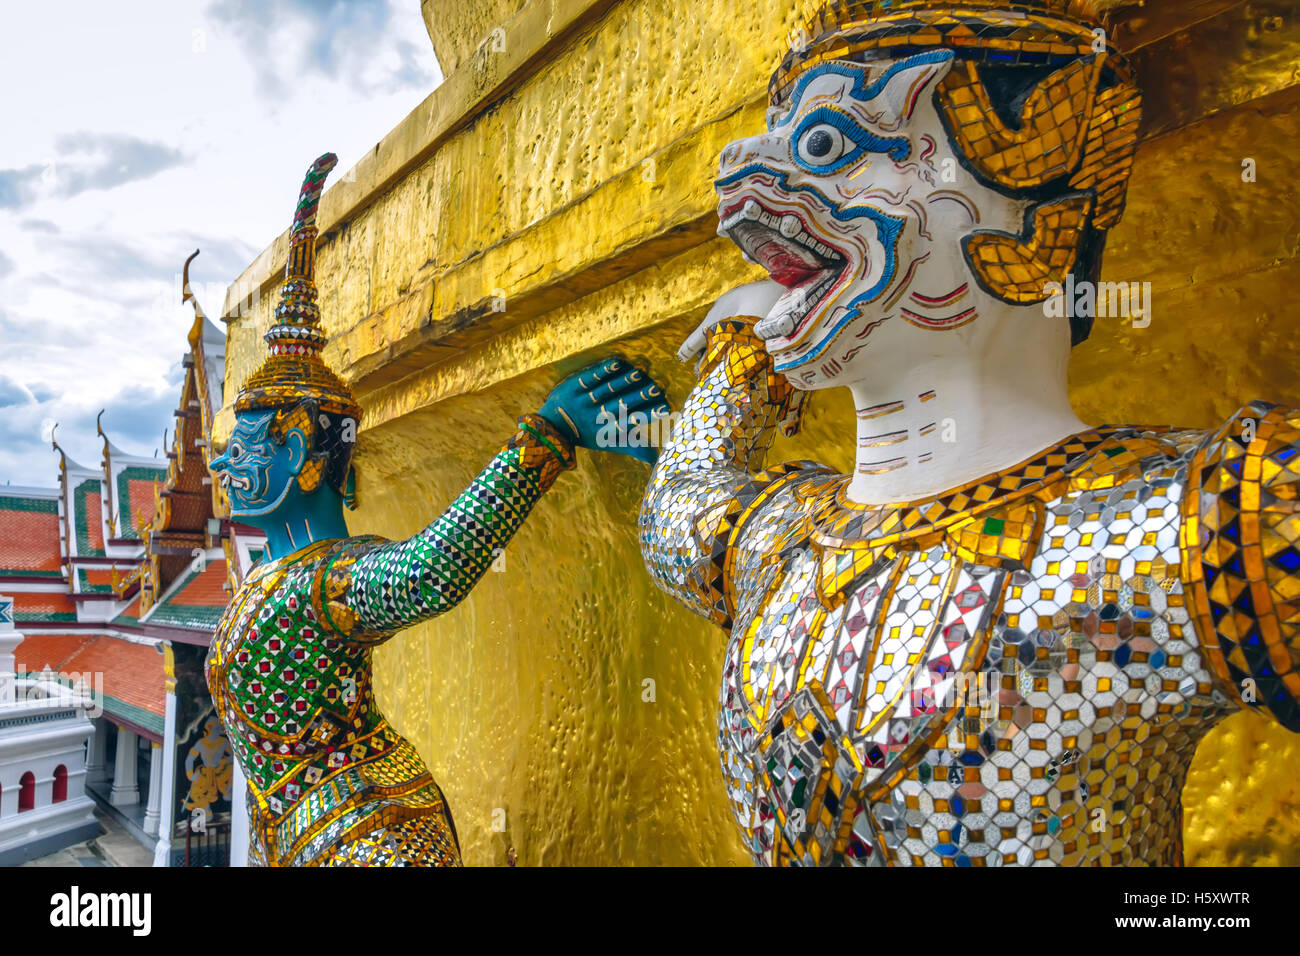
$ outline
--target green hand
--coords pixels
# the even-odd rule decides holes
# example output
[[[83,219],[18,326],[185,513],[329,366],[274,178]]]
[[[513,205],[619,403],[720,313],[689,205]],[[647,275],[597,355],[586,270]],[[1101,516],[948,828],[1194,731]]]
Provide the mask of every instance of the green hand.
[[[569,438],[575,446],[628,455],[653,465],[658,454],[653,438],[665,424],[670,411],[663,388],[642,369],[616,356],[599,361],[563,379],[550,394],[538,413]]]

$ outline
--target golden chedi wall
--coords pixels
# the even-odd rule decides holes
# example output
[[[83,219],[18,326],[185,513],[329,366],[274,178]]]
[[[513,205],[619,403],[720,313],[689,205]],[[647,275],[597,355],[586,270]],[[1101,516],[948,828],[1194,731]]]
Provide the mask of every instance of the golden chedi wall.
[[[672,354],[722,291],[763,275],[716,235],[711,180],[723,145],[762,127],[767,79],[796,23],[793,0],[424,0],[423,14],[447,80],[322,198],[317,273],[332,365],[354,386],[366,410],[358,456],[360,508],[349,517],[353,532],[408,537],[449,504],[561,375],[612,350],[644,358],[679,406],[694,381]],[[513,847],[520,864],[738,864],[746,860],[726,805],[713,739],[723,634],[658,593],[642,567],[634,523],[647,469],[626,457],[580,453],[580,468],[559,480],[506,552],[504,571],[489,574],[459,609],[390,640],[376,655],[376,679],[383,712],[418,748],[451,801],[467,864],[502,864]],[[1253,397],[1300,405],[1300,331],[1292,286],[1300,281],[1300,192],[1289,169],[1300,132],[1300,26],[1281,17],[1288,3],[1154,0],[1118,14],[1113,41],[1133,54],[1146,95],[1143,133],[1124,221],[1110,236],[1103,279],[1152,282],[1150,326],[1103,319],[1073,357],[1073,397],[1085,421],[1212,426]],[[1186,857],[1191,864],[1300,864],[1300,741],[1251,713],[1229,719],[1203,743],[1185,792]],[[288,241],[282,235],[230,290],[226,395],[231,395],[259,360]],[[801,437],[775,445],[774,454],[850,466],[853,419],[848,395],[819,394]],[[225,409],[215,437],[223,442],[233,418]],[[1243,181],[1244,159],[1253,160],[1254,182]]]

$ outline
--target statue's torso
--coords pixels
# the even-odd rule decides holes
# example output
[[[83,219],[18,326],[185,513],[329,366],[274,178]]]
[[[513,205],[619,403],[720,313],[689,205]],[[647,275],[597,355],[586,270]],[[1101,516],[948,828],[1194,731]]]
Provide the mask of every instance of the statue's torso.
[[[760,543],[734,572],[738,604],[724,668],[718,739],[729,798],[751,852],[762,862],[921,865],[1180,863],[1181,790],[1197,741],[1229,710],[1202,658],[1180,578],[1180,531],[1187,455],[1199,433],[1104,442],[1086,466],[1044,484],[1029,473],[991,477],[979,505],[963,498],[921,508],[859,509],[838,495],[846,479],[816,479],[772,500],[755,535]]]
[[[342,640],[323,624],[313,597],[333,543],[326,541],[253,570],[226,609],[216,629],[206,669],[209,688],[248,784],[253,857],[263,862],[291,865],[321,862],[343,843],[382,827],[427,818],[436,821],[454,846],[442,796],[414,748],[389,726],[376,707],[371,686],[371,647]],[[425,848],[419,851],[439,857],[441,850]]]

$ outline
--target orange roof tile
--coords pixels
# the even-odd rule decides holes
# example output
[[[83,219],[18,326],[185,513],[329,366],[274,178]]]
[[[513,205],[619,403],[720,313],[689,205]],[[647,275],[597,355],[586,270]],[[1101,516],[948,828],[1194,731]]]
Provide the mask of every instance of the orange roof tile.
[[[129,493],[129,515],[132,528],[137,532],[149,526],[152,522],[155,510],[155,497],[153,480],[130,479],[128,483]]]
[[[61,669],[65,672],[103,674],[103,690],[107,696],[160,717],[165,714],[166,680],[164,656],[156,646],[136,644],[110,637],[100,636],[82,647],[66,661]],[[106,705],[106,709],[113,711],[111,706]]]
[[[227,580],[226,560],[222,559],[209,562],[204,570],[196,574],[191,572],[189,577],[170,595],[151,611],[147,624],[164,624],[209,631],[214,629],[230,598],[223,586]]]
[[[78,554],[83,556],[104,554],[104,533],[101,489],[101,483],[94,479],[85,479],[74,487],[72,495],[74,514],[74,526]]]
[[[35,574],[54,578],[61,576],[60,529],[56,501],[32,498],[7,497],[0,494],[0,573]]]
[[[223,589],[227,579],[226,560],[210,561],[203,571],[195,576],[170,598],[171,603],[187,606],[216,607],[225,608],[231,596]]]
[[[87,644],[96,639],[95,635],[87,634],[62,635],[56,634],[34,633],[28,634],[15,650],[15,670],[19,673],[39,673],[47,667],[54,672],[66,671],[65,663]]]

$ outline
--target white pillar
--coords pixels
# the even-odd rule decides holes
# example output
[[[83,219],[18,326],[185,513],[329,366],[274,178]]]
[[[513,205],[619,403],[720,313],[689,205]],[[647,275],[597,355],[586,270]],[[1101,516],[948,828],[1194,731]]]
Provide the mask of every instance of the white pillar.
[[[13,599],[6,596],[0,596],[0,705],[11,704],[16,701],[15,684],[15,649],[24,639],[24,634],[13,628]]]
[[[174,816],[176,781],[176,770],[175,766],[177,703],[174,690],[169,680],[165,704],[164,727],[164,741],[162,750],[161,795],[160,815],[157,833],[153,866],[158,867],[170,866],[172,841],[175,829]]]
[[[110,803],[115,806],[133,806],[139,804],[139,794],[137,780],[137,735],[132,731],[119,727],[118,731],[113,783],[110,793]]]
[[[88,760],[86,766],[86,783],[91,785],[106,782],[108,778],[107,749],[108,725],[106,720],[102,717],[94,720],[95,732],[88,750]]]
[[[162,791],[163,765],[162,759],[163,751],[161,745],[154,743],[151,748],[149,775],[149,785],[146,814],[143,823],[143,829],[147,835],[157,835],[160,821],[160,808]]]

